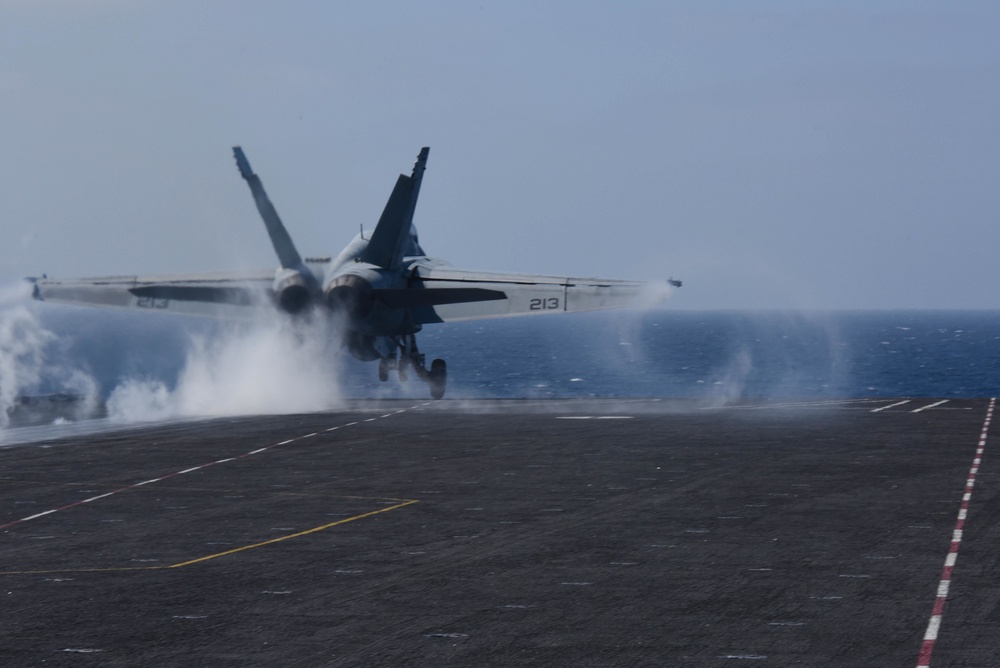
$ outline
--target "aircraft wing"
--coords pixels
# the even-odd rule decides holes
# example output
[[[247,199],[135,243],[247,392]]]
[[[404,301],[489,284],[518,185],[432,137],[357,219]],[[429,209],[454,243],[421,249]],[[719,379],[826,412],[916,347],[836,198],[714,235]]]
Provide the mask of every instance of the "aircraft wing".
[[[62,280],[43,278],[32,278],[34,298],[43,301],[83,306],[120,308],[210,317],[243,319],[256,317],[261,310],[274,311],[272,284],[275,272],[270,271],[195,274],[160,276],[117,276]]]
[[[412,271],[416,287],[425,289],[429,293],[439,289],[461,289],[496,294],[503,297],[456,303],[442,303],[413,309],[414,321],[420,324],[555,313],[577,312],[621,308],[652,306],[662,302],[671,294],[671,285],[669,281],[655,282],[475,272],[462,270],[447,266],[421,266]]]
[[[411,288],[376,290],[379,300],[391,308],[408,308],[415,324],[650,306],[663,302],[671,293],[670,283],[466,271],[445,265],[419,264],[411,269]],[[150,276],[120,276],[68,279],[32,278],[34,298],[43,301],[81,306],[129,309],[227,319],[254,319],[276,310],[272,270]]]

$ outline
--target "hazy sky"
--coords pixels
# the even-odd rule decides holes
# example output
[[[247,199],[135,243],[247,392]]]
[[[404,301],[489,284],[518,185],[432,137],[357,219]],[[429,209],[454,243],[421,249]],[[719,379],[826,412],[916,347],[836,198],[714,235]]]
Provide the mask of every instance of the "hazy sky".
[[[231,157],[231,145],[242,144],[303,254],[335,253],[363,226],[374,226],[398,173],[409,171],[420,146],[432,146],[416,221],[427,252],[467,268],[621,278],[683,278],[674,308],[996,308],[1000,291],[1000,131],[1000,2],[895,2],[238,2],[126,0],[5,0],[0,3],[0,231],[0,277],[164,273],[276,265],[267,237]]]

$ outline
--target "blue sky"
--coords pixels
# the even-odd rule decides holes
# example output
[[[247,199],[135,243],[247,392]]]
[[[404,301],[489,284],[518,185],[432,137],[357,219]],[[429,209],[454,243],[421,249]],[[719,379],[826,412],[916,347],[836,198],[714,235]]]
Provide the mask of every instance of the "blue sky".
[[[1000,231],[994,220],[1000,204],[1000,48],[1000,5],[990,2],[791,2],[293,3],[124,0],[12,0],[0,6],[0,191],[2,197],[0,277],[162,273],[272,266],[276,259],[231,156],[231,145],[242,144],[303,254],[336,253],[362,225],[373,227],[398,173],[408,171],[421,145],[432,146],[416,221],[427,252],[465,268],[624,278],[684,278],[673,308],[997,308]]]

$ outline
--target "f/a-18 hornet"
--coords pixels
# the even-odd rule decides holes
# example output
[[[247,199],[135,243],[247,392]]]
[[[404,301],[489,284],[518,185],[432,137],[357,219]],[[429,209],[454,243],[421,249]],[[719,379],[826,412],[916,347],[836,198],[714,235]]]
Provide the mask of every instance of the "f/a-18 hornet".
[[[525,315],[560,313],[627,307],[661,299],[681,283],[672,279],[665,283],[476,272],[457,269],[424,253],[412,222],[429,150],[422,148],[410,176],[400,175],[374,230],[366,235],[363,229],[337,257],[301,257],[241,147],[233,148],[240,174],[247,182],[281,265],[277,270],[158,276],[122,276],[65,280],[31,277],[35,299],[81,305],[142,309],[181,314],[246,319],[260,309],[278,310],[296,318],[323,314],[340,322],[344,345],[358,360],[378,362],[378,376],[384,382],[394,370],[403,381],[411,370],[428,384],[433,398],[444,396],[447,372],[444,359],[435,359],[427,369],[414,337],[424,324]]]

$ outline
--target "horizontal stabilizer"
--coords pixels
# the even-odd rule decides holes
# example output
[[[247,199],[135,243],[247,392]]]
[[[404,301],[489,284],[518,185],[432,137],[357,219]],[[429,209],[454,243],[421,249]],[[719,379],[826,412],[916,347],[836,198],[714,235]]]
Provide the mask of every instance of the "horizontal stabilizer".
[[[503,291],[478,288],[441,288],[437,289],[373,289],[373,296],[390,308],[415,308],[441,305],[500,300],[508,298]]]
[[[153,285],[132,288],[127,291],[139,298],[248,306],[267,302],[263,299],[267,293],[263,290],[246,287],[230,286]],[[390,308],[415,308],[429,306],[487,301],[505,299],[507,294],[500,291],[476,288],[442,288],[433,290],[411,289],[376,289],[371,292],[375,298]]]
[[[247,306],[262,302],[263,291],[250,288],[236,287],[193,286],[171,285],[155,285],[132,288],[127,290],[137,297],[157,299]]]

